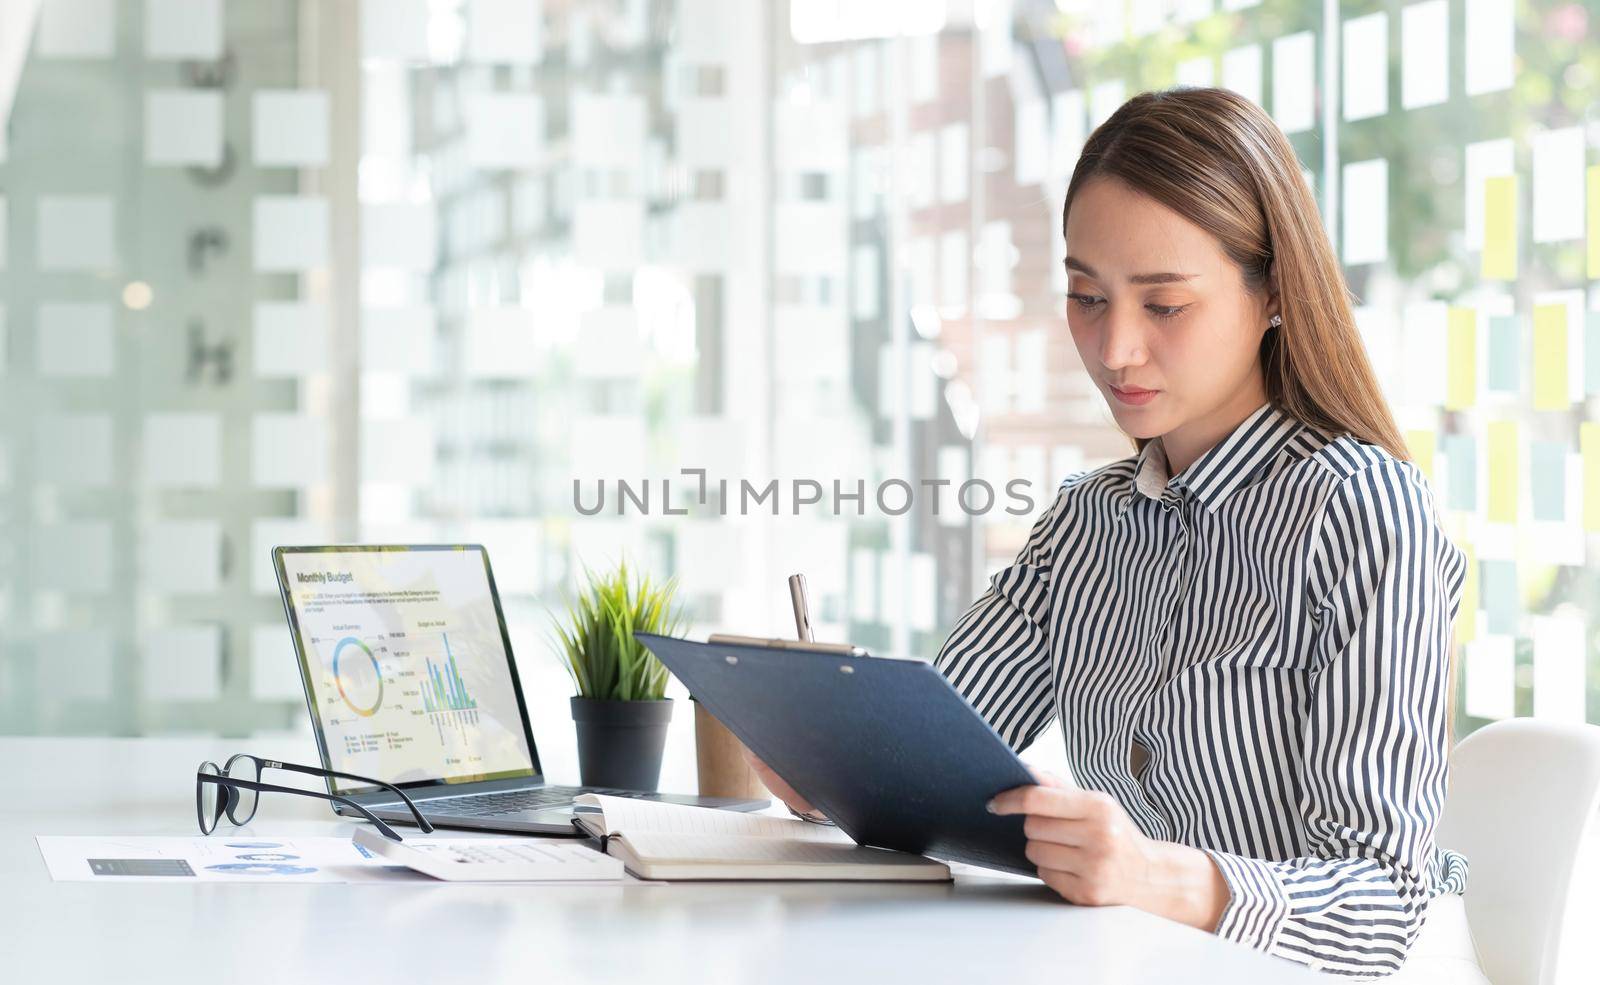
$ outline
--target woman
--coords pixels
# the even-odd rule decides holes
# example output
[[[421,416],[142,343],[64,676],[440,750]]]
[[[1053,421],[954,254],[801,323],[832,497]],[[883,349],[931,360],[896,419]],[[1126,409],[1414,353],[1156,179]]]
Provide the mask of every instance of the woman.
[[[1092,134],[1073,173],[1064,208],[1069,326],[1082,361],[1138,455],[1066,479],[1020,553],[953,628],[937,665],[1008,743],[1020,750],[1059,716],[1076,786],[1053,778],[997,795],[989,809],[1024,816],[1028,855],[1045,883],[1072,903],[1131,905],[1330,972],[1370,978],[1400,968],[1433,910],[1428,941],[1458,951],[1435,962],[1454,980],[1477,981],[1461,902],[1466,860],[1434,845],[1450,745],[1451,628],[1465,579],[1464,555],[1442,534],[1426,479],[1411,462],[1365,356],[1339,267],[1289,141],[1260,108],[1224,89],[1179,89],[1134,97]],[[800,813],[811,806],[767,770],[770,787]]]

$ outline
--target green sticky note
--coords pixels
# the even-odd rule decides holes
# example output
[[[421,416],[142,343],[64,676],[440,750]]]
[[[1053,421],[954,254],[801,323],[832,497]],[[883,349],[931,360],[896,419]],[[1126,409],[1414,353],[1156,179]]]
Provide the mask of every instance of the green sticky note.
[[[1517,393],[1520,388],[1520,363],[1521,341],[1519,319],[1515,316],[1492,316],[1489,321],[1489,349],[1486,382],[1490,390],[1503,393]],[[1591,366],[1600,374],[1600,353],[1596,353],[1597,362]]]
[[[1473,511],[1477,510],[1477,452],[1475,440],[1469,435],[1443,435],[1439,440],[1439,448],[1447,459],[1448,469],[1447,505],[1451,509]]]
[[[1487,617],[1487,629],[1488,633],[1513,635],[1517,632],[1519,609],[1517,594],[1516,566],[1514,562],[1501,560],[1483,560],[1481,564],[1480,590]]]
[[[1566,465],[1569,447],[1563,442],[1536,440],[1530,443],[1531,474],[1530,478],[1533,516],[1535,520],[1557,522],[1565,520]]]

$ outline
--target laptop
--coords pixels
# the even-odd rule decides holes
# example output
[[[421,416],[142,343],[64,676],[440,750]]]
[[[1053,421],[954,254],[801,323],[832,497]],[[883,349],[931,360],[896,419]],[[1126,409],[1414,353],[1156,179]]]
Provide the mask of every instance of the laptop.
[[[323,768],[384,780],[404,790],[433,824],[443,827],[522,833],[576,835],[573,798],[585,792],[744,811],[762,810],[769,802],[546,784],[487,552],[480,544],[275,547],[273,559]],[[330,777],[328,792],[348,798],[388,822],[412,823],[412,815],[394,795],[380,788]],[[343,805],[334,804],[336,814],[360,816]]]

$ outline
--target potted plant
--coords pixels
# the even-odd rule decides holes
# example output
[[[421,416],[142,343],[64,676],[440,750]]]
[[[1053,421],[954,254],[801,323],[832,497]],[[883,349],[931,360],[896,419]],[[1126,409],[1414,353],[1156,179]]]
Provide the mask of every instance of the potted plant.
[[[578,692],[570,701],[576,732],[582,785],[656,791],[672,703],[664,694],[669,674],[665,666],[634,636],[635,631],[677,636],[687,622],[684,613],[673,605],[677,579],[654,585],[648,576],[635,581],[624,560],[612,573],[598,576],[585,567],[586,586],[568,605],[565,624],[558,621],[556,628],[564,662]]]

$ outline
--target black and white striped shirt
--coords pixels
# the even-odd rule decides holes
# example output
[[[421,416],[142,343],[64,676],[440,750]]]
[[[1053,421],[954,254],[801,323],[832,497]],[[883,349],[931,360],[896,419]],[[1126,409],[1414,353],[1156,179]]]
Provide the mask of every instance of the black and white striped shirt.
[[[1368,976],[1397,969],[1422,925],[1428,899],[1465,888],[1466,860],[1434,846],[1433,833],[1443,805],[1450,738],[1447,706],[1451,629],[1464,586],[1465,558],[1439,527],[1431,491],[1420,470],[1378,447],[1311,427],[1266,404],[1178,476],[1171,479],[1159,438],[1137,455],[1066,479],[1017,558],[959,620],[937,659],[941,670],[1011,746],[1020,750],[1059,716],[1076,782],[1114,795],[1146,836],[1198,847],[1213,857],[1232,891],[1218,934],[1330,972]]]

